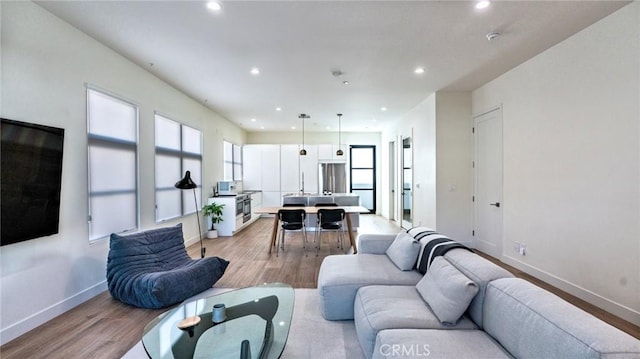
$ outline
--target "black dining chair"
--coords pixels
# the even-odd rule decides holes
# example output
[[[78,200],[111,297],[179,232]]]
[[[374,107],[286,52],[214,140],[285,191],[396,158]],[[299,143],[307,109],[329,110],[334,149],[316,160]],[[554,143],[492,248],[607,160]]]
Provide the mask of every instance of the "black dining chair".
[[[332,231],[337,232],[338,238],[338,248],[344,249],[343,242],[343,238],[345,213],[344,209],[339,208],[335,209],[328,209],[322,208],[317,210],[318,220],[318,226],[316,236],[318,237],[316,250],[316,256],[317,256],[321,246],[322,231]]]
[[[284,252],[284,247],[285,231],[301,231],[303,235],[303,246],[306,258],[307,252],[306,244],[307,246],[306,224],[305,226],[306,213],[304,209],[280,209],[277,213],[280,224],[280,229],[281,233],[280,238],[280,245],[276,244],[276,255],[277,257],[280,246]]]

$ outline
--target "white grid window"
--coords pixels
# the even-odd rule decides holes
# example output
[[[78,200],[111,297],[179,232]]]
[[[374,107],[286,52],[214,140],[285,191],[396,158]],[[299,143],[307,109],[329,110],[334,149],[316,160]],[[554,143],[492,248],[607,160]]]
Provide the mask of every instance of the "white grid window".
[[[138,109],[136,105],[92,88],[87,88],[87,123],[88,145],[88,168],[89,210],[88,220],[89,226],[89,239],[93,241],[107,236],[113,233],[120,233],[138,229],[137,155]]]
[[[201,205],[202,161],[202,135],[201,131],[179,123],[156,113],[155,118],[155,147],[156,219],[159,222],[196,212],[193,190],[181,190],[174,187],[175,183],[182,179],[186,171],[190,171],[192,180],[199,186],[195,191],[199,209]]]

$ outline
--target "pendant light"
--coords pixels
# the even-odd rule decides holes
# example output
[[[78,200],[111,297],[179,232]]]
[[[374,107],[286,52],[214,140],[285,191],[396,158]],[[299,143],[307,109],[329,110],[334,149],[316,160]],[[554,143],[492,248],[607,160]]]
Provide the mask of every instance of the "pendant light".
[[[339,125],[339,141],[338,150],[336,151],[336,155],[339,156],[343,156],[344,153],[343,152],[341,148],[341,118],[342,114],[338,112],[337,117],[338,115]]]
[[[302,147],[299,153],[301,157],[302,156],[306,156],[307,154],[307,152],[305,148],[304,147],[304,120],[309,118],[311,117],[305,114],[300,114],[299,117],[301,119],[302,123]]]

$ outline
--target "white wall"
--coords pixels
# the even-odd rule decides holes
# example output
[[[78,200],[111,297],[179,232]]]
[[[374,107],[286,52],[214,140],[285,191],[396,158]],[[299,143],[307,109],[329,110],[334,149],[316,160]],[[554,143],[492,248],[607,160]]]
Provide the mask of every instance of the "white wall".
[[[382,142],[386,144],[382,149],[388,166],[388,142],[394,139],[412,137],[413,177],[413,188],[412,217],[414,226],[426,226],[436,228],[436,95],[432,94],[401,118],[394,127],[390,127],[383,135]],[[401,167],[402,140],[397,141],[399,157],[397,165]],[[390,173],[386,173],[387,179],[381,183],[388,188],[388,177]],[[400,193],[402,186],[398,178],[398,187],[396,191]],[[401,208],[401,202],[397,202],[396,208]],[[400,217],[397,223],[401,223]]]
[[[440,232],[461,242],[471,243],[471,239],[473,211],[472,195],[473,191],[472,170],[472,127],[471,92],[436,92],[436,99],[436,198],[436,229]]]
[[[59,234],[7,246],[0,247],[1,332],[0,342],[4,343],[56,316],[106,289],[105,278],[108,241],[104,240],[90,245],[88,240],[87,215],[87,179],[86,100],[85,83],[90,83],[139,103],[140,223],[142,229],[156,227],[154,205],[154,110],[204,131],[203,185],[211,184],[222,177],[222,138],[239,143],[246,141],[244,132],[224,119],[168,85],[141,68],[31,2],[1,2],[2,33],[1,116],[22,121],[38,123],[65,128],[65,137],[61,199],[60,230]],[[197,240],[197,228],[194,215],[161,224],[184,222],[185,238]],[[209,190],[205,187],[203,193],[206,197]]]
[[[640,325],[640,42],[640,3],[634,2],[473,92],[473,113],[480,113],[497,105],[503,105],[504,167],[504,261]],[[514,241],[524,242],[528,248],[526,256],[519,256],[512,250]]]
[[[382,188],[388,188],[390,172],[388,142],[395,140],[400,147],[402,145],[398,138],[412,136],[413,160],[413,225],[431,227],[461,242],[471,242],[472,208],[472,169],[471,165],[472,143],[471,94],[467,92],[438,92],[430,96],[400,119],[396,125],[384,132],[382,142],[387,144],[383,149],[383,164],[388,171],[382,182]],[[383,196],[384,209],[389,207],[389,200]],[[398,157],[398,166],[401,166],[401,157]],[[389,211],[384,211],[384,215],[389,217]],[[401,148],[396,149],[401,153]]]

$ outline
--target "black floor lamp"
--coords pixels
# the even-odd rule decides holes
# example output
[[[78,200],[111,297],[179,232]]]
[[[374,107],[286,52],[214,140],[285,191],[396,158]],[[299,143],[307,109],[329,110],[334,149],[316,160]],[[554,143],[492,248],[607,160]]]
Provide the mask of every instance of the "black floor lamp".
[[[175,185],[176,188],[184,190],[189,189],[193,189],[194,199],[195,204],[196,216],[198,224],[198,234],[200,242],[201,252],[201,258],[205,257],[206,248],[203,247],[202,234],[198,212],[197,199],[195,189],[197,186],[193,181],[190,176],[190,171],[186,171],[184,178],[177,182]]]

